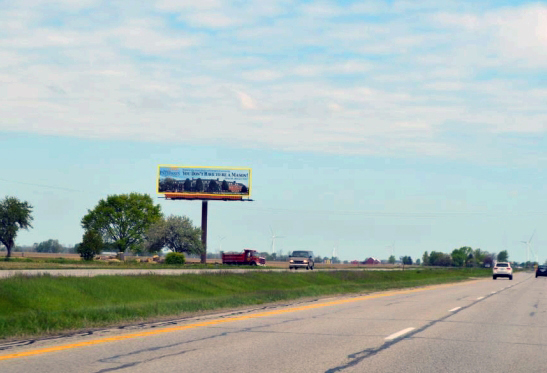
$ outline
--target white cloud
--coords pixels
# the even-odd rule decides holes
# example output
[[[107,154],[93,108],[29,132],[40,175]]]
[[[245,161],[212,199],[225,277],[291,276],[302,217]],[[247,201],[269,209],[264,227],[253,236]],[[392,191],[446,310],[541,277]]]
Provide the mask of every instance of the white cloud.
[[[255,103],[253,99],[247,94],[245,92],[239,91],[235,91],[239,99],[242,108],[247,109],[253,110],[257,108]]]
[[[164,52],[177,51],[198,44],[199,37],[194,35],[191,36],[179,31],[178,32],[166,30],[163,25],[144,20],[133,20],[118,28],[108,31],[109,37],[116,37],[120,42],[122,48],[127,48],[139,50],[145,53],[152,54],[160,54]]]
[[[321,3],[302,6],[288,1],[255,3],[238,9],[230,2],[161,1],[137,10],[129,1],[110,4],[121,16],[104,24],[93,24],[85,13],[70,16],[70,22],[50,25],[47,13],[20,5],[0,14],[0,23],[8,25],[0,35],[0,131],[20,131],[73,136],[201,143],[241,144],[243,138],[249,145],[290,150],[338,153],[471,157],[470,146],[457,138],[479,138],[483,136],[532,136],[547,133],[547,92],[533,78],[547,69],[547,7],[539,4],[508,8],[475,10],[470,4],[457,11],[451,2],[442,12],[428,3],[416,5],[411,2],[356,4],[346,6]],[[71,2],[55,3],[69,10]],[[368,14],[379,18],[368,22]],[[86,7],[98,5],[88,1]]]
[[[203,10],[218,9],[222,7],[222,2],[218,0],[203,0],[199,1],[191,0],[161,0],[156,2],[156,7],[161,10],[168,11],[185,11],[190,9]]]
[[[363,73],[372,70],[373,65],[370,63],[352,60],[348,60],[348,61],[340,63],[316,65],[301,65],[294,67],[291,74],[304,77],[314,77],[328,75],[339,75]]]
[[[463,44],[462,51],[472,51],[481,61],[488,55],[495,55],[497,64],[531,67],[547,67],[547,6],[539,3],[517,7],[508,7],[490,11],[480,14],[451,14],[443,13],[436,15],[433,19],[439,27],[451,27],[459,34],[456,41]],[[480,44],[484,44],[478,52],[468,46],[476,46]]]
[[[301,7],[300,12],[308,16],[317,17],[325,17],[330,18],[334,16],[338,16],[344,13],[344,9],[342,7],[326,2],[311,2],[307,3]]]
[[[24,5],[26,7],[32,8],[41,7],[45,7],[50,9],[55,7],[63,9],[74,10],[86,9],[100,4],[102,0],[25,0]]]
[[[218,12],[199,12],[199,13],[184,15],[182,15],[178,18],[187,22],[191,25],[196,27],[209,28],[221,28],[230,27],[238,25],[242,23],[240,19],[236,16],[228,16],[222,13]]]
[[[245,79],[253,81],[270,81],[275,80],[280,78],[284,75],[283,74],[279,72],[272,70],[267,69],[263,70],[256,70],[245,72],[242,75]]]

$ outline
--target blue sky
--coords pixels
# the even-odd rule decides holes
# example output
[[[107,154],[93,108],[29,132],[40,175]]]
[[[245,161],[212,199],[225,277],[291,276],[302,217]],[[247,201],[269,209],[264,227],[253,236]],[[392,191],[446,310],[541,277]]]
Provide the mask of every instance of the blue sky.
[[[253,167],[253,203],[210,202],[210,249],[237,250],[247,247],[268,250],[271,243],[270,225],[281,238],[275,243],[279,250],[309,249],[328,257],[335,246],[341,259],[386,258],[389,245],[395,244],[395,255],[418,257],[426,250],[449,251],[464,244],[496,252],[508,248],[512,260],[526,259],[522,242],[537,228],[535,244],[542,262],[547,256],[542,248],[547,219],[545,176],[547,113],[547,3],[519,1],[361,1],[168,1],[28,0],[15,2],[0,0],[0,154],[1,158],[0,195],[14,195],[35,205],[35,228],[18,236],[18,244],[30,244],[54,237],[69,245],[81,240],[80,218],[106,195],[135,191],[154,195],[157,164]],[[187,214],[197,224],[200,219],[200,203],[158,201],[166,214]]]

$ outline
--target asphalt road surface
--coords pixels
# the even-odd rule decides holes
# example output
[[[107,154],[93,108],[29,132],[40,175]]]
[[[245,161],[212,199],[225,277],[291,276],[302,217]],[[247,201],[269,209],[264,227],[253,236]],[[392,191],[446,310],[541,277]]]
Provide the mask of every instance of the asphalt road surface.
[[[201,317],[164,323],[98,331],[88,335],[82,334],[47,340],[0,343],[0,372],[20,373],[49,372],[156,372],[443,372],[547,372],[547,278],[536,278],[530,273],[515,274],[513,281],[485,279],[471,282],[357,296],[332,298]]]

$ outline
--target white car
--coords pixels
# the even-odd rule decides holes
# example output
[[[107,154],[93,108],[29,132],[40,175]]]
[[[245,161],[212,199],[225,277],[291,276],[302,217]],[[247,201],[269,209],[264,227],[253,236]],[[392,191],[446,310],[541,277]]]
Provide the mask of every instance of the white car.
[[[496,263],[493,269],[493,279],[496,280],[498,276],[499,277],[508,277],[510,281],[511,280],[513,279],[513,270],[510,263],[506,262],[500,262]]]

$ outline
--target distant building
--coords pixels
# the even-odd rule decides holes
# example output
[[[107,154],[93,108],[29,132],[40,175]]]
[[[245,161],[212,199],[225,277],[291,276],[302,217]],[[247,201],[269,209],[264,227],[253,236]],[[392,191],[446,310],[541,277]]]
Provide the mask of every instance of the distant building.
[[[230,192],[235,193],[241,193],[242,188],[243,186],[242,184],[234,183],[228,183],[228,187],[230,191]]]
[[[371,257],[370,257],[364,261],[363,264],[370,265],[374,265],[381,264],[381,261],[378,259]]]

